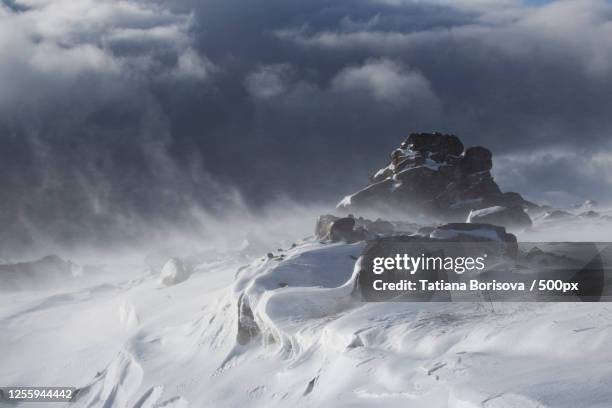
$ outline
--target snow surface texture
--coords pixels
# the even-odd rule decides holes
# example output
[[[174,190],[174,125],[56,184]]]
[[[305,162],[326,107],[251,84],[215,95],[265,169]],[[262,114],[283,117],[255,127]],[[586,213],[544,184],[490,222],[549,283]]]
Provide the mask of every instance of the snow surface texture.
[[[612,306],[607,304],[551,303],[547,304],[405,303],[360,303],[351,296],[357,259],[365,244],[328,244],[307,240],[293,248],[244,264],[236,253],[196,266],[186,280],[160,286],[160,277],[181,275],[178,261],[167,263],[162,274],[133,266],[109,271],[106,283],[89,284],[85,279],[77,288],[5,292],[0,298],[0,384],[5,385],[58,385],[80,387],[79,399],[69,407],[171,407],[368,406],[485,408],[578,407],[610,407],[612,393]]]

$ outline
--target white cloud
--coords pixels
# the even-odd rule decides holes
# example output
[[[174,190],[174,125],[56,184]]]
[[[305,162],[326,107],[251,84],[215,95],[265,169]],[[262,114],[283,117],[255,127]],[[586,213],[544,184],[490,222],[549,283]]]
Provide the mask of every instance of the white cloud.
[[[288,106],[315,104],[320,106],[331,105],[349,105],[358,101],[368,104],[380,104],[392,105],[396,108],[420,110],[424,107],[433,111],[437,110],[439,101],[430,86],[429,82],[423,75],[389,59],[373,59],[360,64],[347,66],[339,70],[330,80],[328,86],[324,87],[310,81],[302,79],[297,82],[294,78],[294,68],[288,64],[276,64],[261,66],[246,76],[245,86],[250,95],[256,99],[264,101],[282,97],[281,105]]]
[[[398,63],[385,59],[369,61],[363,65],[347,67],[335,76],[332,81],[332,89],[343,92],[362,92],[368,94],[374,101],[395,104],[409,104],[413,102],[435,102],[436,98],[431,89],[428,80],[421,74],[407,69]]]
[[[284,93],[289,85],[292,73],[292,67],[288,64],[270,64],[272,65],[261,66],[247,76],[245,80],[245,86],[251,96],[260,99],[265,99],[274,97]]]
[[[417,126],[430,120],[435,121],[441,111],[441,103],[432,89],[428,80],[420,73],[404,65],[389,59],[374,59],[342,67],[326,81],[317,81],[315,77],[311,78],[297,75],[297,68],[287,64],[276,64],[261,66],[246,76],[244,85],[256,106],[258,112],[266,123],[271,120],[275,123],[294,124],[308,117],[307,126],[331,126],[335,123],[358,123],[366,121],[387,120],[400,113],[402,121],[407,121]]]
[[[293,42],[302,47],[313,48],[351,50],[365,50],[373,55],[383,56],[404,54],[411,51],[419,52],[425,48],[433,50],[450,46],[469,47],[474,50],[483,50],[488,53],[497,53],[512,58],[520,58],[529,61],[536,60],[543,55],[565,55],[567,59],[580,64],[584,72],[591,75],[607,75],[612,67],[612,7],[612,3],[605,0],[561,0],[537,6],[529,6],[522,2],[512,0],[498,3],[486,0],[478,1],[447,1],[377,0],[373,3],[393,4],[399,12],[405,7],[409,10],[417,4],[445,6],[459,13],[466,10],[473,13],[468,20],[457,24],[428,26],[418,29],[383,29],[375,25],[365,25],[356,28],[355,24],[342,26],[335,30],[310,31],[309,27],[290,27],[275,31],[277,38]]]
[[[177,63],[172,74],[176,77],[181,78],[200,80],[204,80],[208,78],[210,74],[216,70],[215,66],[211,61],[206,58],[201,56],[192,49],[187,49],[179,55]]]
[[[106,1],[88,0],[22,0],[18,4],[24,10],[16,11],[0,3],[0,95],[0,108],[27,100],[36,101],[48,94],[49,99],[53,97],[53,92],[44,93],[49,89],[70,88],[84,75],[95,75],[99,81],[125,81],[126,85],[135,80],[160,81],[188,79],[205,82],[215,70],[214,64],[194,49],[190,32],[193,22],[192,14],[174,13],[160,5],[135,1],[117,0]]]

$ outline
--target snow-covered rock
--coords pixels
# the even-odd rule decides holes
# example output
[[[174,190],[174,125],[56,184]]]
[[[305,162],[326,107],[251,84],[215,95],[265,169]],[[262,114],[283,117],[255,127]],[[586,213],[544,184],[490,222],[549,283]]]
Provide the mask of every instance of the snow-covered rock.
[[[175,285],[184,281],[188,279],[190,275],[188,270],[180,259],[176,258],[170,258],[165,264],[162,269],[160,273],[160,283],[167,286]]]
[[[496,206],[526,208],[534,208],[538,206],[525,200],[517,193],[503,193],[493,179],[490,173],[492,166],[492,153],[482,145],[465,149],[457,136],[438,133],[413,133],[392,152],[390,164],[377,172],[370,178],[371,184],[356,193],[346,197],[336,207],[346,213],[367,214],[377,214],[398,213],[410,216],[414,219],[419,215],[441,218],[447,221],[464,221],[471,210],[475,210]]]
[[[412,233],[418,229],[418,225],[413,223],[407,222],[386,221],[379,218],[373,221],[362,217],[357,218],[352,215],[345,217],[339,217],[329,214],[318,216],[315,227],[315,235],[318,239],[325,240],[329,240],[333,242],[341,241],[348,242],[354,242],[369,239],[378,236],[392,235],[400,233]]]
[[[524,228],[529,227],[532,225],[531,219],[521,207],[510,207],[494,206],[492,207],[470,211],[467,221],[469,223],[486,223],[501,226],[512,229]]]

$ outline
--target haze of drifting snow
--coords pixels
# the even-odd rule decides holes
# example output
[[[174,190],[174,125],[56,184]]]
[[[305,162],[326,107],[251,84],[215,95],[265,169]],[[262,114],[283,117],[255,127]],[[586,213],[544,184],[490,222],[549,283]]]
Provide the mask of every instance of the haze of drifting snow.
[[[233,205],[237,190],[251,205],[284,194],[301,203],[338,197],[356,189],[396,143],[410,132],[436,130],[458,134],[467,145],[486,145],[496,155],[495,177],[507,190],[520,192],[534,202],[569,205],[592,198],[602,202],[612,199],[610,140],[612,117],[609,113],[612,54],[610,43],[612,4],[605,0],[565,0],[536,6],[517,0],[428,0],[422,1],[358,0],[341,2],[314,0],[305,2],[224,0],[148,2],[125,0],[6,0],[0,3],[0,191],[4,192],[0,210],[0,257],[43,240],[81,244],[85,239],[103,245],[123,235],[139,239],[166,222],[186,229],[197,223],[197,207],[222,210]]]
[[[284,253],[286,259],[248,258],[239,249],[227,251],[199,264],[188,280],[167,286],[140,261],[130,264],[102,258],[103,276],[82,276],[43,290],[3,292],[0,301],[0,385],[72,385],[81,389],[80,399],[70,406],[108,407],[255,406],[370,406],[374,405],[459,408],[608,407],[612,397],[611,308],[605,304],[361,304],[350,300],[355,260],[363,244],[324,244],[306,239]],[[239,80],[231,79],[254,105],[258,134],[290,135],[296,128],[297,112],[315,116],[323,127],[323,142],[345,130],[330,149],[334,154],[314,166],[308,161],[326,149],[307,142],[322,129],[305,126],[306,132],[285,142],[313,154],[287,155],[294,168],[316,169],[330,178],[346,176],[336,168],[351,160],[335,160],[347,144],[356,145],[354,135],[387,135],[395,144],[397,129],[378,127],[392,122],[390,112],[401,118],[402,133],[410,125],[430,126],[449,116],[446,127],[469,130],[472,123],[486,123],[474,137],[485,137],[499,131],[506,145],[521,131],[565,142],[561,151],[537,150],[525,157],[524,150],[505,157],[508,181],[552,180],[546,174],[578,169],[573,178],[558,177],[550,198],[559,198],[568,184],[586,192],[595,181],[608,186],[609,150],[575,152],[584,135],[596,135],[593,149],[605,147],[610,57],[608,36],[610,7],[605,1],[567,1],[528,13],[512,6],[496,14],[487,2],[463,2],[461,19],[475,13],[476,20],[451,30],[429,30],[413,33],[384,29],[385,16],[360,21],[344,20],[343,32],[287,24],[268,34],[305,53],[289,64],[274,59],[242,68]],[[171,214],[225,187],[206,178],[184,178],[185,172],[203,175],[197,162],[184,169],[166,155],[168,146],[207,151],[194,140],[173,140],[172,127],[184,117],[172,118],[154,92],[212,82],[227,57],[213,61],[198,52],[190,37],[191,16],[132,2],[56,2],[27,0],[2,9],[1,57],[12,64],[0,64],[3,88],[0,100],[3,117],[10,117],[3,159],[7,186],[18,184],[5,198],[2,228],[11,235],[23,230],[10,210],[30,208],[32,219],[66,211],[66,199],[51,207],[48,190],[70,194],[74,219],[81,220],[94,213],[100,229],[118,210],[142,210],[105,200],[146,187],[145,203],[163,201],[165,190],[184,180],[194,196],[169,195]],[[466,104],[444,95],[444,81],[426,69],[416,70],[400,58],[408,48],[435,50],[422,61],[424,67],[444,56],[435,45],[457,42],[456,53],[468,68],[490,61],[504,76],[487,95],[504,95],[508,61],[537,60],[541,65],[517,71],[519,81],[508,81],[521,95],[536,95],[543,99],[491,99],[493,114],[478,116],[490,105],[475,99]],[[330,68],[328,85],[300,76],[297,62],[315,50],[325,55],[364,53],[375,59],[359,58]],[[249,342],[238,343],[238,301],[246,293],[261,333]],[[222,131],[213,138],[232,142],[209,155],[227,158],[231,152],[253,157],[252,136],[242,150]],[[523,121],[503,114],[515,105],[542,109]],[[126,177],[122,164],[147,164],[135,173],[152,178]],[[365,123],[352,121],[356,110],[370,113],[375,120]],[[127,128],[93,131],[106,122],[119,124],[131,121]],[[588,114],[575,121],[576,93]],[[569,226],[552,227],[545,235],[559,239]],[[361,157],[370,156],[370,141],[364,136]],[[277,155],[267,142],[256,153]],[[222,170],[245,174],[240,166],[218,166]],[[218,117],[215,109],[201,115],[205,122]],[[110,105],[129,115],[97,110]],[[261,160],[273,174],[280,172],[266,160]],[[65,179],[76,180],[69,192],[63,183]],[[526,93],[513,84],[527,80]],[[478,43],[476,55],[462,53]],[[551,60],[537,59],[551,49]],[[520,141],[530,150],[533,138]],[[74,224],[74,236],[80,237],[80,225]],[[540,85],[557,93],[537,92]],[[458,108],[447,117],[446,106]],[[234,110],[235,100],[223,101]],[[43,180],[36,188],[28,182]],[[479,95],[468,88],[464,95]],[[125,219],[111,218],[122,226]],[[40,106],[54,108],[41,113]]]
[[[75,386],[81,390],[74,407],[341,406],[480,407],[607,407],[612,397],[611,307],[607,304],[555,303],[544,304],[412,303],[359,303],[350,296],[355,279],[356,261],[365,244],[322,243],[308,237],[291,248],[275,252],[275,257],[248,258],[246,247],[215,254],[200,263],[190,275],[184,275],[170,262],[159,274],[140,262],[102,265],[103,274],[77,276],[50,289],[3,292],[0,303],[1,385],[52,385]],[[246,298],[260,332],[249,338],[238,332],[239,301]],[[559,238],[563,230],[569,237],[582,223],[543,227]]]

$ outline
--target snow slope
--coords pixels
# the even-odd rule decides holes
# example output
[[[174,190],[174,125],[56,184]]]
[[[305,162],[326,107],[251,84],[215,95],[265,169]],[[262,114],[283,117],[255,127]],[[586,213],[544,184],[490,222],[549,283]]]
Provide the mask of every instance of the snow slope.
[[[294,248],[246,263],[236,254],[198,265],[185,281],[169,286],[160,284],[159,275],[132,264],[109,275],[109,281],[63,289],[12,292],[0,294],[0,385],[72,385],[82,388],[78,400],[71,407],[188,407],[351,406],[452,407],[456,408],[609,407],[612,400],[612,313],[609,304],[583,304],[361,303],[352,297],[355,264],[364,244],[326,244],[308,240]]]

